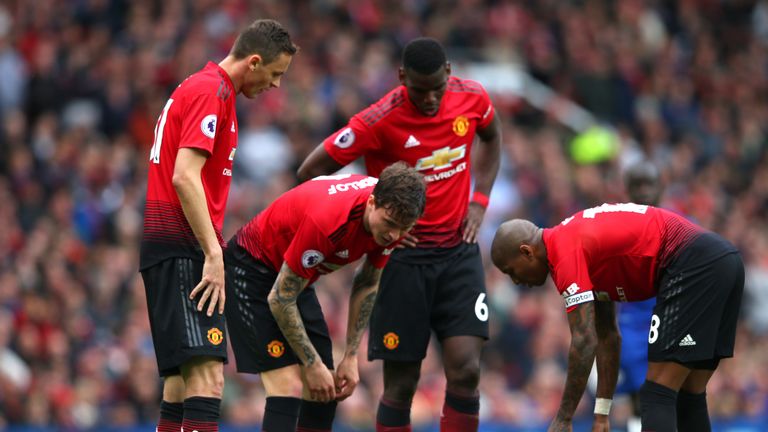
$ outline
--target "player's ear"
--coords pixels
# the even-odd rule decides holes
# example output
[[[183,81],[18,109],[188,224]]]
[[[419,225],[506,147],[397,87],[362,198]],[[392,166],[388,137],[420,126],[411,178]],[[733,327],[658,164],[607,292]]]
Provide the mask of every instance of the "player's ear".
[[[521,244],[519,247],[519,251],[521,255],[527,259],[529,259],[533,258],[534,254],[534,252],[532,246],[527,244]]]
[[[405,85],[406,75],[404,68],[401,65],[398,70],[398,76],[399,82],[403,85]]]
[[[254,72],[256,68],[262,65],[263,65],[263,61],[262,57],[258,54],[252,54],[248,59],[248,63],[249,69]]]
[[[447,75],[450,75],[451,73],[451,63],[448,61],[446,61],[445,68]]]
[[[372,194],[370,194],[368,198],[367,203],[368,206],[372,206],[374,209],[376,206],[376,200],[374,195]]]

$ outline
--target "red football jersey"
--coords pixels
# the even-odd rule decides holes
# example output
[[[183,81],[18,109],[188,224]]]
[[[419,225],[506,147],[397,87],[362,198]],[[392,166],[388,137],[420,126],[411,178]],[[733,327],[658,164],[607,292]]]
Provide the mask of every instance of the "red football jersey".
[[[378,269],[384,267],[392,250],[378,245],[364,227],[363,219],[366,203],[379,179],[360,175],[345,174],[317,177],[286,192],[237,232],[237,244],[244,248],[253,256],[274,270],[279,272],[284,261],[294,273],[313,282],[322,274],[330,273],[366,254],[369,262]]]
[[[411,232],[419,239],[419,247],[453,247],[461,241],[462,223],[467,211],[471,179],[470,168],[470,155],[477,128],[487,127],[493,119],[494,111],[491,101],[483,87],[477,82],[450,77],[438,113],[432,117],[423,115],[409,99],[404,85],[396,88],[371,106],[352,117],[347,125],[324,140],[324,148],[331,157],[343,166],[364,155],[368,175],[379,176],[382,170],[396,161],[404,161],[421,172],[427,182],[427,200],[424,214]]]
[[[237,145],[237,121],[235,111],[236,96],[232,82],[227,73],[216,64],[209,62],[202,70],[190,76],[178,86],[166,103],[155,127],[155,140],[150,153],[147,194],[141,255],[141,267],[145,268],[168,257],[186,256],[199,258],[201,254],[199,245],[185,217],[172,180],[178,150],[182,147],[202,149],[209,155],[201,173],[202,181],[213,225],[220,243],[224,245],[221,234],[226,203],[230,188],[234,156]]]
[[[578,304],[594,300],[635,301],[645,300],[656,295],[656,282],[659,270],[667,265],[682,247],[694,240],[704,230],[681,216],[663,209],[630,203],[620,204],[607,204],[582,211],[566,219],[557,226],[543,231],[543,240],[546,247],[551,275],[558,290],[565,298],[569,312]]]

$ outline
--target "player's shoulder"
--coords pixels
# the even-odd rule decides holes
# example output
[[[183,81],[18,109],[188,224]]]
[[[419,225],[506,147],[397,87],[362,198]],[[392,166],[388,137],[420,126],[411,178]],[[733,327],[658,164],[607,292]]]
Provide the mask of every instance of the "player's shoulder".
[[[478,82],[473,80],[468,79],[464,79],[454,76],[450,76],[448,80],[446,91],[454,93],[459,93],[479,95],[483,95],[485,91],[484,87]]]
[[[356,115],[365,125],[371,127],[389,115],[405,103],[407,97],[405,88],[402,86],[398,86],[380,99]]]

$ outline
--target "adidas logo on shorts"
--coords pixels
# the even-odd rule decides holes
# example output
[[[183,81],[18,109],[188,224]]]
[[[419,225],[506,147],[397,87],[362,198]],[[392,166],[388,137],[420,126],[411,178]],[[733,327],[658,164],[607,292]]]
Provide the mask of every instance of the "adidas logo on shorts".
[[[692,338],[690,334],[688,334],[680,341],[679,346],[695,346],[696,344],[695,340]]]

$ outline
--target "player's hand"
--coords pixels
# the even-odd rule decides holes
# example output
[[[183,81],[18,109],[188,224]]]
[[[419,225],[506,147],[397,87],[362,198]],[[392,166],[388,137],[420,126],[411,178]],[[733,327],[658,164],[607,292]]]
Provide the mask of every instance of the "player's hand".
[[[573,432],[572,421],[555,418],[550,425],[547,432]]]
[[[592,428],[592,432],[609,432],[611,431],[610,427],[609,416],[596,414],[594,417],[593,427]]]
[[[396,247],[397,248],[412,248],[416,246],[418,242],[418,239],[410,233],[405,233],[401,238]]]
[[[483,220],[485,212],[485,208],[476,203],[470,202],[467,215],[464,221],[464,228],[463,241],[467,243],[476,243],[479,230],[479,228]]]
[[[334,378],[330,370],[326,367],[322,361],[318,360],[310,366],[306,367],[302,367],[305,376],[306,384],[312,400],[325,403],[333,401],[336,398]]]
[[[206,302],[210,300],[206,314],[211,317],[218,306],[218,310],[219,314],[223,314],[225,305],[225,275],[223,257],[221,250],[216,254],[206,255],[201,281],[197,284],[190,294],[190,299],[194,300],[197,295],[202,293],[197,305],[197,310],[202,311]]]
[[[353,356],[345,356],[339,364],[336,371],[335,378],[336,401],[341,401],[351,396],[359,382],[358,360],[356,356],[352,355]]]

